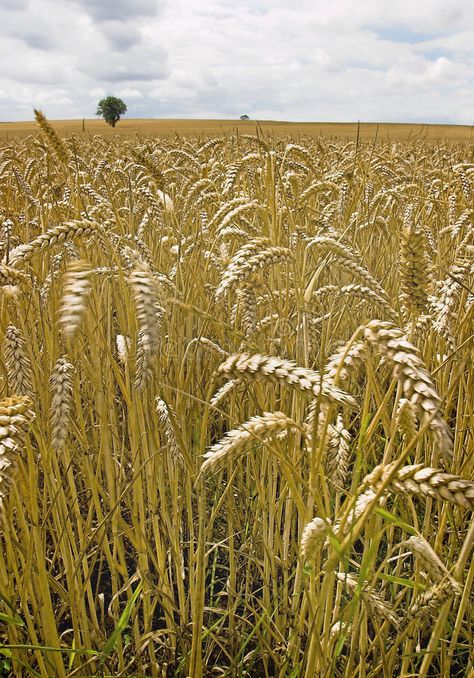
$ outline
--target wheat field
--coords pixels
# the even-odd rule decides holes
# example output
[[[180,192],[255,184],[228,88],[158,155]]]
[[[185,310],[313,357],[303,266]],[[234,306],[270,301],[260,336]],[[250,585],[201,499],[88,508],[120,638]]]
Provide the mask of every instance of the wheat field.
[[[50,123],[59,136],[65,137],[73,135],[82,136],[96,135],[107,136],[123,136],[128,137],[132,135],[162,137],[191,136],[198,138],[209,138],[242,134],[261,134],[275,138],[286,136],[291,137],[294,142],[307,137],[323,137],[345,141],[359,139],[385,142],[402,140],[435,142],[442,143],[448,141],[468,144],[474,142],[474,127],[466,125],[400,123],[365,123],[291,122],[266,120],[192,119],[142,119],[124,118],[113,128],[101,119],[92,119],[60,120]],[[20,139],[36,133],[36,125],[34,121],[0,122],[0,139],[7,140]]]
[[[465,139],[337,140],[299,133],[299,138],[252,129],[206,138],[192,133],[155,137],[149,134],[59,135],[39,111],[37,130],[23,138],[2,137],[0,172],[1,399],[0,404],[0,676],[305,677],[474,676],[473,578],[474,511],[474,291],[473,146]]]

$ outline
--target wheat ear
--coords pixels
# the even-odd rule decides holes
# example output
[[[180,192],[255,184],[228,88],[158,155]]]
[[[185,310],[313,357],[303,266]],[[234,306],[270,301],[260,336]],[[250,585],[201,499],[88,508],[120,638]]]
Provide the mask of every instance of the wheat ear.
[[[74,369],[71,363],[65,358],[59,358],[53,369],[51,377],[51,389],[52,393],[51,412],[52,434],[52,444],[54,449],[58,452],[63,448],[67,438],[68,430],[73,402],[73,392],[72,377]]]
[[[417,596],[409,608],[402,621],[404,627],[415,620],[420,624],[427,624],[431,617],[435,616],[441,606],[450,598],[455,596],[458,592],[456,588],[453,588],[453,584],[451,580],[444,580],[436,584]]]
[[[64,143],[41,111],[35,109],[34,112],[35,118],[49,145],[58,159],[67,164],[69,157],[69,151]]]
[[[69,221],[54,227],[28,243],[19,245],[12,250],[10,254],[10,264],[14,266],[27,261],[34,255],[59,243],[82,237],[86,237],[99,228],[99,223],[88,220]]]
[[[416,316],[425,313],[428,306],[428,292],[430,281],[430,268],[427,255],[427,250],[424,233],[411,225],[403,230],[401,236],[400,271],[403,303],[409,313]]]
[[[470,509],[474,509],[474,481],[467,480],[435,468],[426,467],[422,464],[404,466],[394,472],[395,464],[380,465],[364,478],[363,485],[372,487],[376,492],[380,486],[384,485],[387,492],[409,494],[423,495]]]
[[[158,415],[160,426],[163,432],[166,443],[167,449],[173,462],[181,466],[183,465],[183,457],[176,438],[170,419],[170,406],[161,398],[157,396],[155,399],[156,410]],[[176,421],[176,414],[173,415]]]
[[[417,428],[416,424],[417,420],[416,415],[416,409],[413,403],[409,400],[405,398],[400,398],[398,405],[396,417],[397,425],[404,439],[408,441],[412,439],[416,434]]]
[[[400,547],[405,546],[415,557],[419,559],[422,567],[427,570],[431,577],[435,582],[439,582],[444,578],[449,579],[454,589],[460,591],[460,586],[449,573],[449,571],[426,539],[421,535],[414,535],[400,544]]]
[[[11,392],[19,395],[32,396],[32,374],[31,363],[26,354],[25,349],[26,343],[21,331],[12,324],[7,327],[3,348],[8,378],[8,382]]]
[[[329,520],[326,520],[319,517],[316,517],[305,526],[301,537],[300,546],[301,555],[304,561],[311,562],[314,560],[321,545],[328,532],[331,528],[331,524]]]
[[[27,280],[27,276],[22,272],[17,270],[6,264],[0,264],[0,287],[9,286],[19,286]]]
[[[412,403],[417,414],[423,423],[427,420],[429,429],[433,431],[436,435],[441,452],[448,458],[452,455],[452,442],[448,427],[440,414],[440,399],[431,376],[425,368],[416,348],[407,339],[403,331],[391,323],[374,320],[366,325],[364,334],[367,342],[375,346],[393,363],[395,376],[401,384],[405,397]]]
[[[137,318],[140,331],[143,350],[148,352],[150,358],[156,355],[159,345],[161,324],[164,313],[164,309],[160,306],[159,302],[158,289],[156,281],[151,272],[143,270],[133,270],[128,279],[133,293],[137,314]]]
[[[205,460],[200,469],[200,476],[209,471],[213,471],[220,467],[230,456],[235,457],[236,454],[243,451],[245,447],[253,442],[264,442],[284,431],[293,430],[298,428],[297,424],[291,419],[281,412],[267,412],[260,416],[253,417],[238,428],[227,432],[223,438],[206,452],[204,456]]]
[[[11,486],[14,480],[17,464],[16,459],[23,446],[28,427],[35,417],[31,407],[32,402],[28,397],[16,396],[0,400],[0,517],[4,501],[7,497]]]
[[[282,384],[313,395],[329,402],[337,402],[344,405],[355,406],[355,401],[350,395],[335,387],[330,380],[324,380],[318,372],[298,366],[292,361],[275,357],[257,354],[253,355],[244,353],[232,355],[217,368],[218,374],[231,378],[238,378],[250,380],[259,380]]]
[[[74,338],[83,320],[87,307],[87,303],[91,287],[91,274],[89,266],[87,262],[83,260],[75,260],[69,263],[65,275],[63,293],[60,310],[60,322],[62,326],[65,337],[70,340]]]
[[[372,615],[376,618],[380,616],[388,621],[397,629],[400,627],[400,620],[390,604],[385,601],[380,595],[372,589],[368,582],[357,579],[354,575],[347,573],[337,573],[336,576],[352,594],[359,593],[362,599]]]
[[[329,434],[326,463],[327,471],[328,475],[335,484],[339,487],[343,487],[346,481],[349,470],[350,446],[351,438],[350,434],[344,425],[342,414],[338,414],[335,425],[329,425]]]
[[[279,246],[272,246],[265,249],[246,258],[242,258],[241,252],[238,252],[225,271],[215,293],[215,298],[218,299],[233,288],[240,284],[252,274],[260,268],[273,265],[280,262],[291,261],[293,258],[293,253],[288,248]]]

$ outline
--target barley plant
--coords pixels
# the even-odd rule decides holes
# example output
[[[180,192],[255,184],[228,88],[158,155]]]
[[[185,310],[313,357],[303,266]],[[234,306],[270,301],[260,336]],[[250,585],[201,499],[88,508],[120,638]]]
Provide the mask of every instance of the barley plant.
[[[472,145],[459,143],[361,142],[305,137],[295,139],[237,134],[219,138],[59,137],[45,117],[37,111],[38,135],[0,142],[0,333],[2,364],[0,379],[0,674],[18,677],[131,676],[365,677],[474,675],[473,583],[474,579],[474,222]]]

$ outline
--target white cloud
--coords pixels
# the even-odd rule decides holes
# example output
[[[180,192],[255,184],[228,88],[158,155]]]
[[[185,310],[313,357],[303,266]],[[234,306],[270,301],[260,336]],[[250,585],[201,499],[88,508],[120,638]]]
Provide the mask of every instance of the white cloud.
[[[26,102],[50,98],[45,113],[51,117],[79,117],[94,115],[98,97],[115,93],[128,103],[128,116],[199,117],[238,117],[243,111],[254,118],[305,120],[384,120],[449,121],[471,124],[474,98],[474,4],[458,0],[400,0],[396,3],[391,0],[297,0],[291,4],[286,0],[121,0],[35,0],[31,3],[1,0],[0,18],[3,34],[0,47],[2,65],[0,119],[24,119]]]
[[[106,90],[103,88],[99,87],[95,87],[91,89],[90,89],[88,93],[90,97],[95,98],[101,98],[106,96]]]
[[[130,22],[126,23],[121,21],[113,21],[107,21],[101,24],[101,29],[104,35],[108,40],[111,48],[119,52],[125,52],[133,46],[141,42],[141,34],[138,28]]]
[[[122,89],[117,90],[116,95],[122,98],[133,99],[142,99],[143,95],[141,91],[137,89],[127,87]]]

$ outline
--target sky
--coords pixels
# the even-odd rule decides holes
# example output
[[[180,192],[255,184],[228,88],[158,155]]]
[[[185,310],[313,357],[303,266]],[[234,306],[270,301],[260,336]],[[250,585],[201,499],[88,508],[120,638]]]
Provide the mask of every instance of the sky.
[[[196,118],[237,118],[244,113],[258,120],[322,121],[371,121],[474,124],[474,0],[0,0],[0,121],[31,120],[36,106],[50,119],[95,117],[98,99],[110,94],[122,98],[128,106],[127,117]]]

